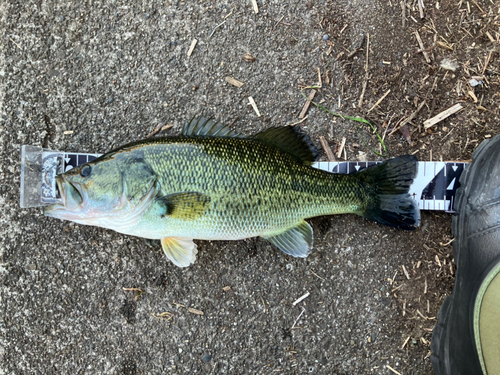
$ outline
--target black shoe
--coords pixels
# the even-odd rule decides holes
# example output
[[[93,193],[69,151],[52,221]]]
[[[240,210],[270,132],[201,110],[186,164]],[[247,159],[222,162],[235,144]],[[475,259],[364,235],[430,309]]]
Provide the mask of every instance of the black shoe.
[[[457,213],[453,218],[454,250],[454,260],[457,266],[456,277],[452,295],[447,298],[439,311],[438,323],[434,328],[431,347],[432,352],[431,361],[436,375],[449,375],[500,374],[500,134],[492,139],[483,142],[474,153],[472,162],[462,175],[460,179],[461,186],[457,191],[455,206]]]

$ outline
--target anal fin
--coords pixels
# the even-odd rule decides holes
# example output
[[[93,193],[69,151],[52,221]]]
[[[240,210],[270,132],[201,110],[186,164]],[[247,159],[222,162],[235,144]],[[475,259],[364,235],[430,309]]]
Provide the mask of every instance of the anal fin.
[[[173,237],[166,237],[162,238],[161,242],[163,250],[168,259],[172,261],[176,266],[181,267],[187,267],[195,262],[196,258],[197,251],[197,247],[193,240],[193,239]]]
[[[278,234],[267,236],[262,236],[285,253],[295,257],[305,258],[311,253],[313,245],[313,231],[310,225],[304,220],[301,223]]]

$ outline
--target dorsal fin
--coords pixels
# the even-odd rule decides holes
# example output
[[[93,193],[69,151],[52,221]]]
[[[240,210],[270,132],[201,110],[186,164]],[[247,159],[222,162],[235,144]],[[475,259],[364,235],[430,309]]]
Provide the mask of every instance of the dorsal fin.
[[[315,162],[319,155],[318,151],[307,134],[303,133],[298,126],[286,126],[284,127],[274,127],[259,133],[252,137],[253,139],[269,145],[273,146],[286,153],[297,158],[305,164],[311,164]]]
[[[240,135],[225,125],[220,122],[216,121],[212,119],[207,119],[203,117],[195,117],[188,123],[186,123],[181,133],[186,136],[207,136],[230,137],[240,137]]]

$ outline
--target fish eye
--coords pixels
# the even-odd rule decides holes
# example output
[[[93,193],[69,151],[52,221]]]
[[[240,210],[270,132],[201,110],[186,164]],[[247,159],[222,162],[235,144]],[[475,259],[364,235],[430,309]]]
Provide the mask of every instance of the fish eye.
[[[83,177],[88,177],[91,173],[91,166],[89,165],[85,165],[80,171],[80,175]]]

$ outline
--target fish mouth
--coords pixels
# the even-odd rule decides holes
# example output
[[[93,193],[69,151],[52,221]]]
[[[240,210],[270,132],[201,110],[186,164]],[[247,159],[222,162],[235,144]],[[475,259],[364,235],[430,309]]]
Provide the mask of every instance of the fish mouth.
[[[56,178],[56,182],[61,198],[62,203],[58,203],[45,207],[44,214],[47,216],[62,218],[66,218],[66,215],[79,210],[83,207],[83,193],[80,186],[69,181],[62,175],[58,175]]]

